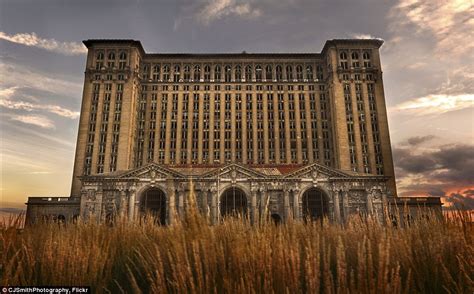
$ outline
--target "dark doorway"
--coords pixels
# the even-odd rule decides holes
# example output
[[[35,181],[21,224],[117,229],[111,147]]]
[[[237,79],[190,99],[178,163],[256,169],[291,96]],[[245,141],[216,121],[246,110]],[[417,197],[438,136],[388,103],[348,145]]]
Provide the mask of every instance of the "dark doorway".
[[[150,214],[154,217],[155,223],[162,225],[166,225],[166,198],[165,194],[162,190],[155,188],[150,188],[144,192],[141,202],[141,211],[144,213]]]
[[[272,215],[271,213],[271,218],[274,224],[277,225],[281,224],[282,220],[279,214],[275,213],[273,213]]]
[[[247,213],[247,198],[244,192],[237,188],[232,187],[226,190],[223,194],[221,198],[220,205],[220,211],[222,216],[239,216],[246,217]]]
[[[328,214],[328,207],[327,198],[324,192],[320,190],[315,188],[311,188],[304,193],[302,199],[303,203],[303,215],[304,219],[312,221],[316,220],[321,219]]]
[[[61,224],[65,224],[66,222],[66,217],[63,215],[58,215],[57,218],[57,223]]]

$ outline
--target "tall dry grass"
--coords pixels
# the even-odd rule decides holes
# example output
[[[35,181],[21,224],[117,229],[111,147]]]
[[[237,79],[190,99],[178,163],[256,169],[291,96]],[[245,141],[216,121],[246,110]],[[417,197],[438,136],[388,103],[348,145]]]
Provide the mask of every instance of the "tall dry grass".
[[[326,221],[313,223],[291,222],[277,226],[270,223],[251,226],[246,220],[229,219],[212,226],[199,214],[191,212],[183,222],[167,227],[156,226],[148,218],[134,224],[118,220],[114,226],[90,223],[73,225],[44,224],[19,230],[19,222],[10,221],[1,225],[0,256],[0,285],[91,285],[96,292],[162,293],[166,292],[205,293],[318,293],[472,293],[474,289],[473,229],[470,216],[460,213],[452,218],[423,220],[404,227],[383,226],[372,220],[351,219],[345,226],[330,223]]]

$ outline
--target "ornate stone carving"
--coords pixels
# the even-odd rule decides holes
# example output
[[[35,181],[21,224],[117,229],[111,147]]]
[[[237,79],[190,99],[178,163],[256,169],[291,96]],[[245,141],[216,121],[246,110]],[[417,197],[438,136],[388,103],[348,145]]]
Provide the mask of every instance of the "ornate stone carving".
[[[96,201],[97,198],[96,197],[95,191],[93,190],[87,190],[86,199],[88,201]]]

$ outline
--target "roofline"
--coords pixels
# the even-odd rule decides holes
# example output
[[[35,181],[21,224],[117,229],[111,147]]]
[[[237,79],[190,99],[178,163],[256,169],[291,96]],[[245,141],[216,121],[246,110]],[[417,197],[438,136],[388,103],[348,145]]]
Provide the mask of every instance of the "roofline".
[[[327,40],[320,54],[324,54],[327,49],[332,46],[335,46],[340,44],[343,45],[347,45],[357,43],[362,43],[374,45],[378,48],[379,48],[383,45],[384,41],[383,39],[377,38],[373,38],[369,39],[335,39]]]
[[[145,57],[150,58],[205,58],[260,58],[273,58],[277,57],[286,58],[321,58],[321,54],[317,53],[249,53],[244,52],[240,53],[154,53],[146,54]]]
[[[332,39],[326,41],[320,53],[248,53],[244,51],[240,53],[146,53],[140,41],[131,39],[92,39],[84,40],[83,43],[87,48],[91,48],[93,44],[98,44],[102,43],[109,44],[129,44],[138,48],[143,56],[149,58],[194,58],[240,58],[244,57],[249,58],[273,58],[277,57],[286,58],[321,58],[329,47],[339,45],[347,45],[357,43],[362,43],[374,45],[375,47],[380,48],[384,42],[382,39]]]
[[[129,44],[136,47],[140,50],[142,54],[146,54],[146,53],[140,41],[131,39],[90,39],[86,40],[83,40],[83,44],[89,49],[94,44],[100,43],[111,44],[118,44],[116,43],[123,44]]]

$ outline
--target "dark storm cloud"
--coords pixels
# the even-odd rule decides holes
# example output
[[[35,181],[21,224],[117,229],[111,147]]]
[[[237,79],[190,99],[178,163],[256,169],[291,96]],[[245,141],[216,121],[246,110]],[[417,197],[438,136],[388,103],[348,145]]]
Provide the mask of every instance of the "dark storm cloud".
[[[470,184],[474,183],[474,146],[470,145],[457,145],[453,146],[447,147],[437,152],[433,153],[432,157],[435,158],[442,168],[448,171],[443,171],[434,176],[436,177],[434,178],[445,181],[450,181],[465,182]]]
[[[412,154],[411,149],[394,148],[393,151],[394,162],[395,166],[401,170],[406,173],[421,173],[433,170],[436,167],[437,163],[430,155],[424,154],[420,155],[416,155]]]
[[[425,194],[431,196],[442,197],[446,196],[446,185],[444,184],[426,183],[422,183],[423,179],[420,179],[420,181],[414,181],[414,184],[409,185],[405,185],[403,188],[403,192],[399,192],[398,195],[401,196],[414,196],[422,194]]]
[[[394,148],[394,163],[397,169],[403,173],[402,176],[417,174],[417,175],[443,182],[448,182],[452,184],[467,185],[474,184],[474,146],[470,145],[459,144],[442,146],[438,150],[432,151],[426,151],[419,154],[415,154],[413,148]]]
[[[426,195],[442,197],[457,207],[461,205],[467,209],[474,209],[474,189],[467,189],[462,192],[449,192],[463,189],[463,187],[474,186],[474,145],[458,144],[441,146],[434,150],[420,151],[416,147],[428,138],[420,137],[417,137],[406,140],[415,144],[401,144],[405,147],[398,147],[393,150],[395,168],[397,179],[400,183],[405,183],[400,187],[399,196],[407,196]]]
[[[448,208],[456,209],[469,210],[474,210],[474,190],[465,190],[465,191],[458,193],[452,193],[449,195],[445,196],[446,201],[452,204],[454,204]]]
[[[425,136],[418,136],[412,137],[407,140],[407,142],[409,145],[413,145],[413,146],[421,144],[431,140],[437,137],[433,135],[427,135]]]

